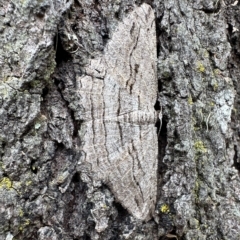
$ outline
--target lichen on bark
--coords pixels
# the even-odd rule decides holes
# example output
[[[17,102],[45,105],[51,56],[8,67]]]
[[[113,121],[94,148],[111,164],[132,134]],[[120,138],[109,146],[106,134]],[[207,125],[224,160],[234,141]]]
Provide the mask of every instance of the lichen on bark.
[[[239,188],[239,90],[238,83],[239,75],[239,3],[234,0],[217,1],[159,0],[148,1],[132,0],[91,1],[87,0],[29,1],[10,1],[0,0],[0,111],[1,115],[0,126],[0,239],[171,239],[240,239]],[[92,178],[90,164],[77,164],[81,158],[81,148],[83,139],[77,134],[81,131],[83,110],[78,106],[82,99],[77,93],[78,85],[77,77],[86,74],[85,68],[89,62],[101,58],[119,25],[143,3],[150,5],[155,14],[157,38],[157,71],[159,100],[154,107],[158,110],[162,110],[162,121],[156,124],[161,127],[158,144],[158,167],[157,200],[153,217],[147,222],[136,219],[117,201],[113,190],[106,185]]]

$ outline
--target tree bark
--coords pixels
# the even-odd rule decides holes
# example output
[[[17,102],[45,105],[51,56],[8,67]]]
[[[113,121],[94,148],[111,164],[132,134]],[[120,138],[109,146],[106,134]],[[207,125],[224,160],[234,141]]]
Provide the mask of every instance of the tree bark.
[[[240,75],[239,20],[240,2],[232,0],[127,0],[72,0],[12,1],[0,0],[0,104],[1,117],[0,124],[0,240],[24,239],[66,239],[101,239],[186,239],[230,239],[235,240],[240,238],[240,183],[239,94],[238,79]],[[92,142],[101,147],[91,148]],[[97,123],[100,113],[101,121]]]

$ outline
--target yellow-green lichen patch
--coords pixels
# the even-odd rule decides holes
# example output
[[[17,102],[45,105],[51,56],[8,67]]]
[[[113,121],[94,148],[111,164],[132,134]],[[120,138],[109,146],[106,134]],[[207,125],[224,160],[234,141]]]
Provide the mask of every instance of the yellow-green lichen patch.
[[[105,204],[104,205],[103,203],[102,208],[106,210],[108,209],[108,206]]]
[[[206,153],[207,151],[207,149],[204,145],[202,141],[196,141],[194,144],[194,146],[195,150],[202,153]]]
[[[205,72],[205,68],[203,64],[201,62],[197,62],[197,67],[196,67],[198,72],[202,73]]]
[[[215,82],[213,85],[213,90],[216,91],[217,91],[218,87],[218,83]]]
[[[29,225],[30,223],[30,219],[26,219],[24,225],[25,226]]]
[[[193,129],[194,131],[198,131],[202,128],[195,126],[194,126]]]
[[[33,181],[29,180],[25,182],[25,185],[28,186],[32,184],[32,182]]]
[[[5,177],[0,181],[0,188],[4,188],[8,189],[8,190],[12,188],[12,182],[9,178]]]
[[[200,183],[198,177],[195,182],[194,191],[195,197],[195,201],[198,201],[199,195]]]
[[[32,171],[36,171],[37,169],[38,168],[34,165],[31,166]]]
[[[209,58],[209,53],[205,48],[204,52],[203,56],[204,54],[204,58]]]
[[[188,99],[188,104],[191,105],[193,104],[193,101],[191,96],[189,96]]]
[[[168,205],[167,204],[163,204],[160,208],[160,211],[163,213],[169,213],[170,209]]]
[[[20,209],[19,212],[19,216],[22,217],[23,217],[24,213],[22,209]]]
[[[215,76],[219,75],[221,73],[219,69],[214,69],[213,73],[214,73]]]
[[[212,107],[216,105],[215,104],[214,102],[210,102],[210,106]]]
[[[30,225],[30,219],[26,219],[24,223],[23,224],[19,226],[19,231],[23,231],[23,230],[26,226]]]

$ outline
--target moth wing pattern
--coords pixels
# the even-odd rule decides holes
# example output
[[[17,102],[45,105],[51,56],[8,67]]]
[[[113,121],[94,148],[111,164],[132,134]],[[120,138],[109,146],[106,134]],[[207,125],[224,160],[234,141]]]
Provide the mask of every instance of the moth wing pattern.
[[[135,217],[145,221],[150,219],[154,210],[157,191],[157,159],[158,143],[155,125],[156,115],[154,105],[157,98],[156,55],[156,36],[154,12],[148,4],[143,4],[139,7],[136,7],[118,26],[105,48],[103,55],[97,59],[91,59],[89,64],[86,68],[86,75],[78,76],[79,86],[80,102],[82,109],[83,122],[81,128],[82,148],[84,158],[83,162],[91,163],[93,178],[101,181],[108,185],[117,200]]]

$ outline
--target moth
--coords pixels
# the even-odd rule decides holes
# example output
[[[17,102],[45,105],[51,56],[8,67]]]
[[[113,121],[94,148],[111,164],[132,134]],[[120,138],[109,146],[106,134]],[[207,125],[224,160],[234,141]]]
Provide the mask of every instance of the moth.
[[[158,148],[157,131],[155,125],[158,117],[154,107],[157,97],[157,88],[156,64],[157,60],[155,18],[152,8],[147,4],[137,7],[120,22],[106,46],[102,55],[95,59],[91,59],[85,70],[85,74],[77,77],[80,99],[82,122],[80,135],[82,140],[82,162],[90,163],[92,178],[101,181],[110,188],[116,200],[134,216],[138,219],[147,221],[151,218],[155,208],[157,189],[157,158]]]

